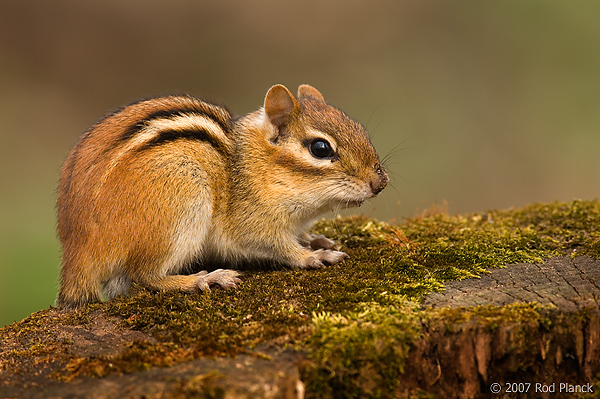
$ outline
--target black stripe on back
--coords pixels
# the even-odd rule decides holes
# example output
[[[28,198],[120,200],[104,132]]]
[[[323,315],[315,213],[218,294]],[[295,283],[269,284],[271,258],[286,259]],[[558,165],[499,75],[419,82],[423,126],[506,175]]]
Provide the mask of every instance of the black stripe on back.
[[[231,116],[229,112],[226,108],[207,103],[207,107],[203,107],[202,104],[188,104],[181,106],[174,106],[173,108],[160,110],[150,113],[144,117],[143,121],[136,123],[132,125],[124,131],[120,138],[120,141],[126,141],[142,129],[147,124],[158,119],[166,119],[177,116],[187,114],[195,114],[205,116],[218,124],[223,131],[229,132],[231,128]],[[201,101],[191,97],[186,98],[191,101]],[[218,108],[227,115],[225,120],[224,115],[218,112]],[[218,107],[216,111],[212,106]]]
[[[181,139],[207,142],[219,152],[226,152],[226,148],[223,147],[222,143],[209,133],[204,130],[187,129],[183,130],[168,130],[160,131],[157,136],[143,145],[138,149],[141,151]]]

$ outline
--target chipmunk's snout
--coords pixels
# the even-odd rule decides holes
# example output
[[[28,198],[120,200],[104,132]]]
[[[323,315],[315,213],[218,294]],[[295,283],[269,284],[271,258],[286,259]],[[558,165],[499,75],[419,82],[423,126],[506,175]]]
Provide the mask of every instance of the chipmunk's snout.
[[[387,174],[384,168],[377,162],[373,167],[375,174],[369,182],[370,187],[374,195],[376,195],[382,191],[387,185],[389,179]]]

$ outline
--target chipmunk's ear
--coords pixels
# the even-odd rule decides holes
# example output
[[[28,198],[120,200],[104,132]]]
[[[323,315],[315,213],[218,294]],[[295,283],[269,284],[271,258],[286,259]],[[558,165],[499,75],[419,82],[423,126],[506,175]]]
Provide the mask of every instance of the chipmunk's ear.
[[[269,90],[266,95],[264,103],[264,109],[266,114],[272,123],[279,128],[280,128],[288,123],[292,114],[299,112],[300,107],[297,101],[289,90],[284,85],[274,85]]]
[[[325,102],[323,95],[315,88],[309,85],[305,84],[302,85],[298,87],[298,98],[306,97],[310,97],[316,100],[323,102]]]

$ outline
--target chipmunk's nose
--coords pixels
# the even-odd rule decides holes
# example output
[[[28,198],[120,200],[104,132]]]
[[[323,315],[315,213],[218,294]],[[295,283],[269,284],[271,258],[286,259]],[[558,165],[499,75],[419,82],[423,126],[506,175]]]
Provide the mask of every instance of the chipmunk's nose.
[[[389,179],[387,174],[384,168],[377,162],[373,167],[375,173],[369,184],[374,196],[376,195],[384,189],[387,185]]]

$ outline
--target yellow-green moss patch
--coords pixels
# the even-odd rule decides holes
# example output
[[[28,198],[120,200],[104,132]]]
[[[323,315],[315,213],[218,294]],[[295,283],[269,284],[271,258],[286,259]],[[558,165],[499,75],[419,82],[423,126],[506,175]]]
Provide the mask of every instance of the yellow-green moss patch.
[[[307,360],[303,366],[303,375],[310,392],[318,392],[318,397],[338,397],[342,391],[345,397],[360,397],[366,394],[371,397],[387,397],[395,391],[399,382],[399,376],[403,373],[406,359],[412,342],[419,338],[424,313],[419,311],[415,304],[393,305],[382,306],[376,303],[364,303],[356,311],[346,312],[342,315],[326,312],[314,313],[312,319],[313,331],[302,348],[310,348]]]

